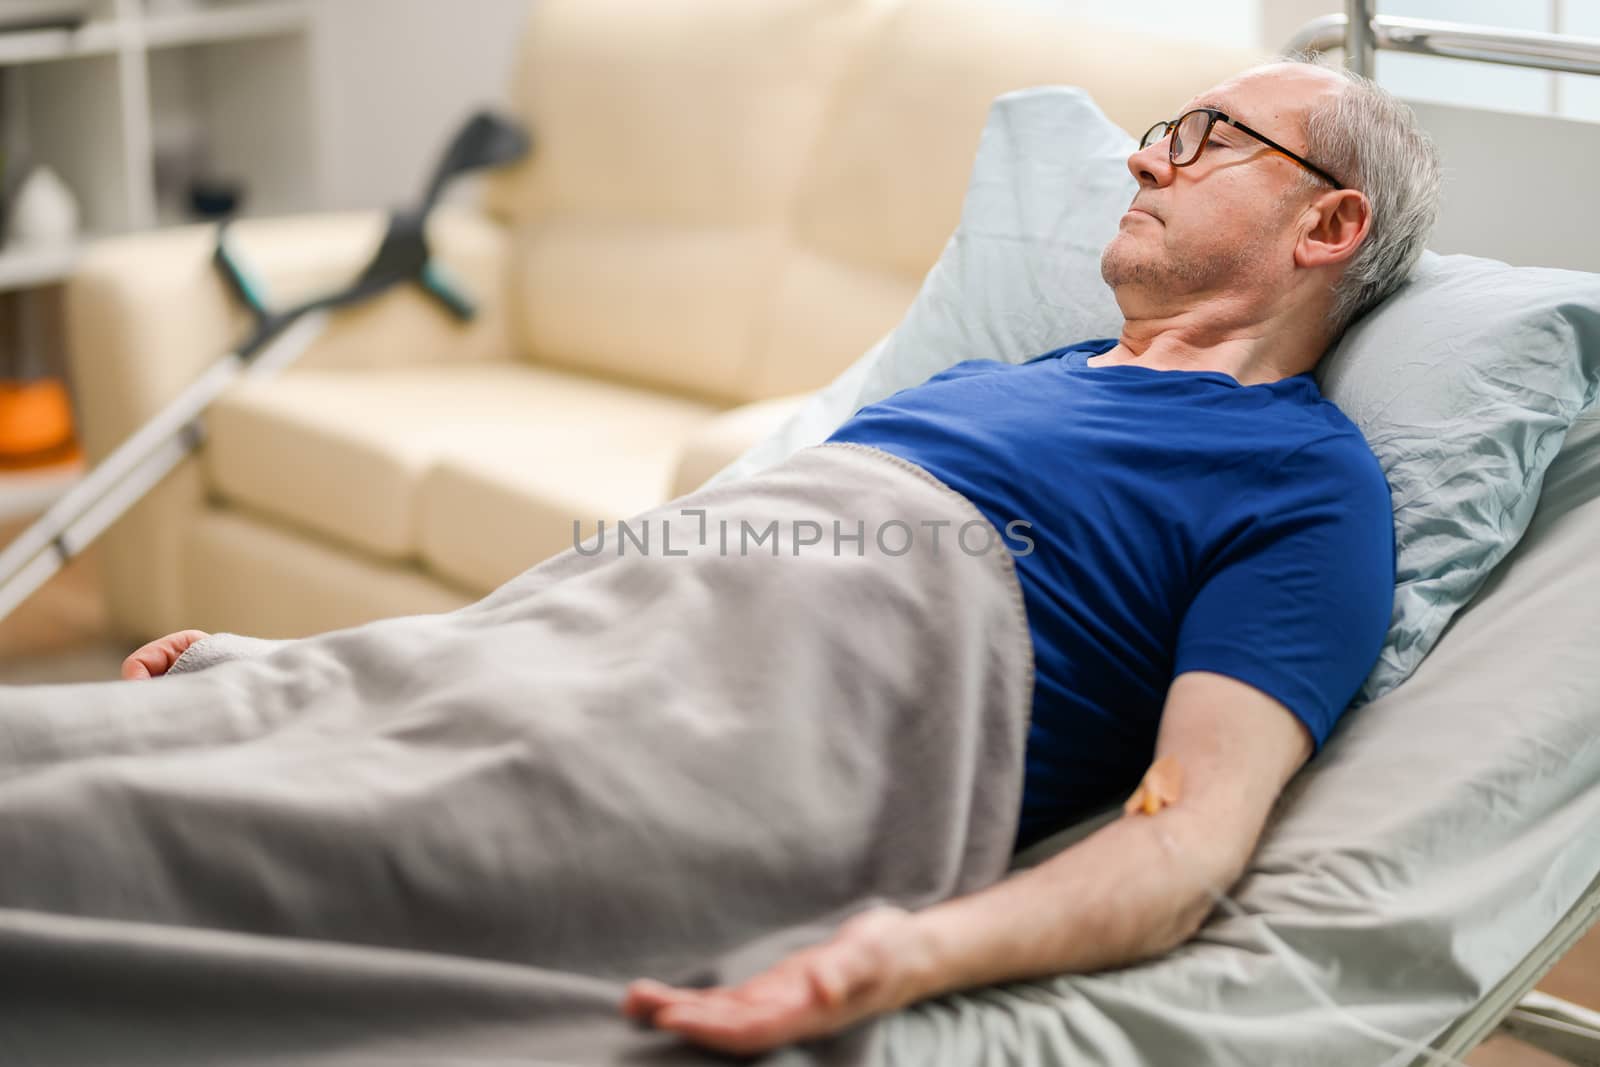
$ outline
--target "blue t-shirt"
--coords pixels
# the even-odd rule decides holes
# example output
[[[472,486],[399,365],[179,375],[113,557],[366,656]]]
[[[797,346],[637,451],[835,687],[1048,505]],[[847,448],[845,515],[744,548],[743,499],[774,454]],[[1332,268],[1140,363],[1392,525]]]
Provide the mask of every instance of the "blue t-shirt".
[[[1036,674],[1018,848],[1131,791],[1150,764],[1168,685],[1179,673],[1200,670],[1231,676],[1277,699],[1303,722],[1319,749],[1377,658],[1390,618],[1395,574],[1391,501],[1382,472],[1357,428],[1321,394],[1310,373],[1250,387],[1219,371],[1167,371],[1126,364],[1090,368],[1085,360],[1115,346],[1112,338],[1059,349],[1022,365],[969,360],[858,412],[829,439],[873,446],[913,462],[971,501],[990,520],[1013,555],[1033,639]]]

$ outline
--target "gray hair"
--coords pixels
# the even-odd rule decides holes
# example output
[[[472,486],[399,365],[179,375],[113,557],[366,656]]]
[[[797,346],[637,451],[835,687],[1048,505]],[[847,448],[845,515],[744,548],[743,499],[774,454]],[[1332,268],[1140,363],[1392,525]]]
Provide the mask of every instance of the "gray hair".
[[[1436,146],[1419,125],[1412,109],[1369,79],[1340,67],[1323,66],[1344,80],[1343,92],[1310,108],[1303,125],[1308,158],[1350,187],[1366,194],[1372,209],[1369,233],[1335,287],[1328,323],[1332,339],[1337,339],[1351,322],[1387,297],[1404,282],[1423,251],[1437,217],[1442,171]],[[1328,187],[1320,179],[1305,171],[1302,189],[1320,191]],[[1301,52],[1282,57],[1278,62],[1315,63],[1315,55]]]

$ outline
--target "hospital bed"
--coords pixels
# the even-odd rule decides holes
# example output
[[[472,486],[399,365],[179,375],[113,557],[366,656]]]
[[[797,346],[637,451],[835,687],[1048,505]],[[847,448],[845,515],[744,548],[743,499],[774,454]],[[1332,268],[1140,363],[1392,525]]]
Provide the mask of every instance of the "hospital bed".
[[[1498,1030],[1577,1065],[1600,1065],[1600,1014],[1534,991],[1542,976],[1600,919],[1600,663],[1591,650],[1600,615],[1600,561],[1591,549],[1600,533],[1600,411],[1591,409],[1574,424],[1543,485],[1538,512],[1524,537],[1409,682],[1349,718],[1322,756],[1287,791],[1249,873],[1233,891],[1249,918],[1219,910],[1194,942],[1158,962],[1117,972],[1013,985],[916,1007],[888,1023],[886,1062],[897,1064],[1365,1063],[1417,1067],[1461,1057]],[[1372,0],[1352,0],[1346,13],[1318,19],[1296,34],[1286,51],[1346,48],[1352,69],[1371,74],[1375,49],[1600,75],[1600,42],[1375,16]],[[1264,941],[1270,928],[1299,956],[1306,976],[1351,1015],[1342,1021],[1314,999]],[[1352,1034],[1352,1024],[1428,1040],[1435,1055]],[[1100,824],[1094,819],[1019,856],[1019,866],[1043,859]],[[1500,249],[1463,247],[1459,251],[1504,256]]]
[[[1469,1011],[1437,1038],[1432,1047],[1447,1055],[1461,1056],[1497,1029],[1582,1067],[1600,1067],[1600,1014],[1533,990],[1534,985],[1600,920],[1600,876],[1598,872],[1575,902],[1531,951]],[[1287,48],[1320,51],[1342,44],[1350,69],[1372,76],[1377,49],[1553,71],[1600,75],[1600,42],[1542,34],[1475,29],[1428,21],[1376,15],[1375,0],[1348,0],[1344,15],[1315,20],[1300,31]],[[1582,426],[1569,436],[1569,457],[1589,448],[1595,430]],[[1600,479],[1600,470],[1587,470],[1590,482]]]
[[[916,1006],[881,1025],[871,1062],[909,1065],[1358,1064],[1426,1063],[1429,1059],[1360,1037],[1310,997],[1264,943],[1262,923],[1298,954],[1315,983],[1370,1026],[1432,1040],[1434,1049],[1457,1056],[1500,1026],[1581,1062],[1596,1062],[1594,1035],[1583,1034],[1582,1013],[1526,996],[1551,964],[1593,925],[1600,903],[1600,675],[1591,650],[1600,629],[1600,571],[1591,548],[1600,529],[1600,413],[1582,418],[1546,479],[1541,510],[1522,542],[1409,683],[1350,718],[1312,768],[1292,785],[1245,880],[1231,890],[1247,917],[1219,913],[1190,945],[1146,966],[977,991]],[[1374,20],[1362,5],[1354,21],[1374,28],[1351,49],[1361,66],[1364,47],[1422,47],[1429,37],[1394,20]],[[1296,46],[1331,45],[1338,23],[1329,19]],[[1093,824],[1041,844],[1018,861],[1033,862]],[[774,1065],[809,1062],[798,1052],[771,1057]],[[1462,57],[1460,32],[1446,46]]]

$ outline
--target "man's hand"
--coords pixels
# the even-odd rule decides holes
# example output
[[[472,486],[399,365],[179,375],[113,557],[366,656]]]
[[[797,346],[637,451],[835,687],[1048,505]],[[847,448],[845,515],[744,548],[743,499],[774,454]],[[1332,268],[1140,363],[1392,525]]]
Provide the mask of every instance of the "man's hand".
[[[121,667],[121,677],[125,680],[137,680],[157,677],[165,674],[182,654],[192,645],[210,635],[203,631],[191,629],[172,634],[142,646],[125,659]]]
[[[896,907],[875,907],[848,920],[826,943],[798,952],[738,986],[703,990],[678,989],[648,979],[631,982],[622,1005],[623,1014],[721,1051],[744,1054],[769,1050],[792,1042],[834,1033],[866,1018],[894,1011],[924,997],[931,964],[930,952],[912,914]]]

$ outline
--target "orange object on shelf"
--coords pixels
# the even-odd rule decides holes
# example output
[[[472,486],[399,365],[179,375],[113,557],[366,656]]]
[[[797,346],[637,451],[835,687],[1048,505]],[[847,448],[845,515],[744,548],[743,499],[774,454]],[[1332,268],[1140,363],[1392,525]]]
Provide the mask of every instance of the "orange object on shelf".
[[[70,400],[64,384],[51,378],[27,383],[0,381],[0,467],[11,469],[50,465],[76,458],[78,450],[74,441]]]

